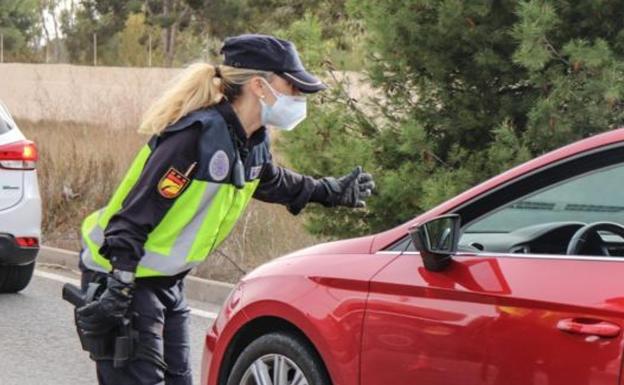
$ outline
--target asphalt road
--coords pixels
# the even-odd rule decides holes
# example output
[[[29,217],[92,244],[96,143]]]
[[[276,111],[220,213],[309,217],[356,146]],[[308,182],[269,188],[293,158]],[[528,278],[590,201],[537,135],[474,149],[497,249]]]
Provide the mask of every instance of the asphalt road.
[[[97,384],[94,366],[87,353],[82,351],[74,328],[72,306],[61,299],[61,290],[64,280],[73,281],[78,277],[68,273],[52,270],[38,269],[29,286],[22,293],[7,295],[0,295],[0,385],[32,385],[37,384],[58,385],[74,385]],[[191,330],[192,346],[192,358],[194,381],[198,384],[203,339],[205,332],[213,322],[218,306],[189,301],[192,308]]]

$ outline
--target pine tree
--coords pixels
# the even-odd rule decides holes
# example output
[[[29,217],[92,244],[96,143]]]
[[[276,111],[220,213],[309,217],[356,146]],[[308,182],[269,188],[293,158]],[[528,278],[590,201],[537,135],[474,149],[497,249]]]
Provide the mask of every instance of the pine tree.
[[[398,224],[477,183],[516,164],[572,141],[616,127],[623,123],[624,8],[619,0],[529,0],[462,1],[458,0],[350,0],[351,17],[362,19],[369,34],[368,72],[372,83],[382,94],[374,107],[345,97],[341,86],[324,96],[316,98],[306,122],[292,134],[284,135],[280,141],[293,167],[315,175],[338,175],[348,172],[352,165],[361,164],[376,176],[378,190],[365,211],[310,209],[310,228],[317,233],[330,236],[349,236],[379,231]]]

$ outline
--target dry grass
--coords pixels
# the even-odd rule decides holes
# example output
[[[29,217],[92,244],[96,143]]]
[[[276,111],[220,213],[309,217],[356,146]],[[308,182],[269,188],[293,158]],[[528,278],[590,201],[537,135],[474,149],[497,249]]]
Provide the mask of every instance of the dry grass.
[[[78,235],[80,221],[90,212],[104,205],[144,139],[131,131],[113,131],[100,127],[67,122],[30,122],[18,120],[18,124],[27,137],[35,142],[38,146],[40,157],[38,164],[38,173],[44,213],[43,230],[44,242],[52,245],[76,250],[80,247]]]
[[[0,65],[0,98],[8,107],[14,116],[32,121],[70,121],[86,123],[93,125],[104,125],[108,128],[120,129],[137,126],[141,114],[155,97],[164,89],[167,84],[180,70],[164,68],[138,68],[78,66],[63,64],[38,64],[6,63]]]
[[[76,250],[80,248],[79,228],[82,220],[88,213],[105,205],[138,150],[147,139],[130,129],[109,130],[104,127],[73,123],[17,121],[27,137],[37,143],[40,153],[38,166],[39,180],[44,207],[43,242],[52,246]],[[282,207],[254,201],[241,218],[232,233],[219,250],[197,269],[196,274],[206,278],[229,281],[236,281],[243,274],[234,264],[225,258],[223,253],[245,270],[251,269],[266,261],[290,251],[313,244],[318,241],[305,232],[300,217],[293,217]]]

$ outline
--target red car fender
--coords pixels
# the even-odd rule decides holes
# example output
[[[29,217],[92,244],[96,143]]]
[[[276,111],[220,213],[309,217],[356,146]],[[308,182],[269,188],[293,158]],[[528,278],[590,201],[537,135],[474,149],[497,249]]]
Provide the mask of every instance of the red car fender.
[[[260,301],[249,305],[243,309],[247,316],[251,320],[266,316],[277,317],[286,321],[298,328],[314,346],[322,360],[334,385],[357,385],[359,376],[359,344],[355,346],[348,338],[342,327],[333,318],[321,319],[314,319],[312,314],[305,315],[301,310],[290,304],[276,301]],[[332,341],[327,341],[321,336],[328,335],[333,336]]]
[[[219,370],[226,350],[233,338],[243,325],[247,324],[249,320],[244,312],[239,309],[235,311],[228,311],[224,309],[214,323],[210,330],[206,335],[202,359],[201,376],[201,385],[217,385]],[[231,305],[231,299],[225,302],[225,306]]]
[[[204,365],[208,366],[210,361],[210,378],[201,384],[216,385],[219,370],[227,348],[236,334],[251,322],[263,317],[277,318],[288,323],[297,329],[309,340],[320,356],[331,378],[334,385],[358,385],[362,327],[368,290],[368,280],[345,280],[337,279],[326,282],[322,279],[297,275],[284,274],[267,278],[259,276],[247,277],[225,305],[224,309],[207,337],[204,355]]]

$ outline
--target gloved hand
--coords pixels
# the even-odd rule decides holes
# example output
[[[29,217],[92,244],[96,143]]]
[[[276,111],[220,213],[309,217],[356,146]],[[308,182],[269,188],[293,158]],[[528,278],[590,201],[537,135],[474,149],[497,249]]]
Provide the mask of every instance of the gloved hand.
[[[96,335],[106,334],[119,325],[126,314],[131,304],[134,290],[134,283],[125,283],[109,274],[107,281],[107,287],[100,297],[96,300],[85,305],[76,310],[77,325],[85,334]]]
[[[357,208],[366,206],[365,199],[371,195],[375,187],[372,175],[363,171],[361,166],[357,166],[351,173],[337,179],[332,177],[326,177],[322,179],[328,191],[327,201],[325,205],[331,207],[338,206],[355,207]]]

